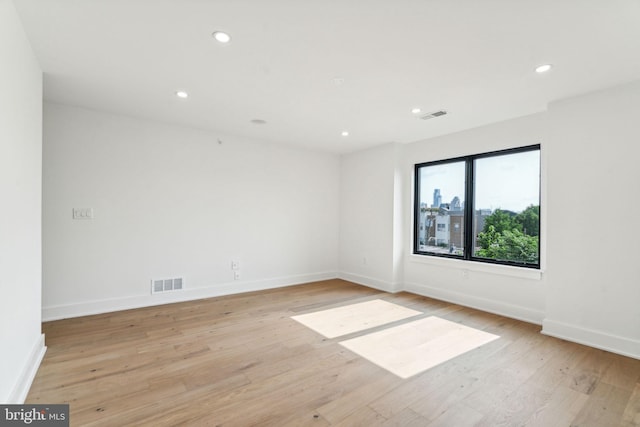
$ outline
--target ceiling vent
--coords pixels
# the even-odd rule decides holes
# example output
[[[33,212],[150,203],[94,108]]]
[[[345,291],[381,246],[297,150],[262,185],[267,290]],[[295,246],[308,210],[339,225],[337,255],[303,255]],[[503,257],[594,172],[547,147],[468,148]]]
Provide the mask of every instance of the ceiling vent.
[[[447,111],[443,110],[439,110],[427,114],[421,117],[422,120],[426,120],[442,116],[447,114]]]

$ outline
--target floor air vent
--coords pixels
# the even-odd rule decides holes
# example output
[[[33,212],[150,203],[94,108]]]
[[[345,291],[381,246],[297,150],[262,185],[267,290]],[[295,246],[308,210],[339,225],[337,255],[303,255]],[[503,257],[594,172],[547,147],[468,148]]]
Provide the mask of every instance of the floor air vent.
[[[166,292],[171,291],[182,290],[184,286],[184,282],[183,278],[170,278],[168,279],[153,279],[151,282],[151,290],[152,294]]]

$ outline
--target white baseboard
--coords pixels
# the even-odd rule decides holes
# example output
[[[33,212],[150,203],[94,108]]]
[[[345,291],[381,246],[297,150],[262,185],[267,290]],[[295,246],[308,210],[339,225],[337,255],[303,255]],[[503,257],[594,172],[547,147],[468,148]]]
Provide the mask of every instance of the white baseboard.
[[[530,323],[541,325],[544,318],[544,312],[517,305],[507,303],[474,296],[444,289],[432,287],[423,284],[406,282],[404,286],[405,291],[432,298],[453,303],[491,313],[496,314]]]
[[[42,360],[46,351],[45,340],[44,334],[41,334],[34,344],[25,364],[17,383],[8,398],[7,404],[22,404],[24,403]]]
[[[600,331],[581,327],[553,320],[544,319],[542,333],[546,335],[585,345],[618,354],[638,359],[640,359],[640,341],[624,337],[617,336]]]
[[[338,272],[338,278],[358,284],[383,291],[393,293],[397,292],[401,290],[401,286],[398,284],[366,276],[351,273],[343,272]]]
[[[321,272],[308,274],[283,277],[254,281],[241,281],[222,284],[214,286],[198,288],[186,288],[180,291],[101,300],[84,302],[72,304],[43,307],[42,312],[42,321],[49,321],[117,311],[200,299],[269,289],[337,278],[337,272]]]

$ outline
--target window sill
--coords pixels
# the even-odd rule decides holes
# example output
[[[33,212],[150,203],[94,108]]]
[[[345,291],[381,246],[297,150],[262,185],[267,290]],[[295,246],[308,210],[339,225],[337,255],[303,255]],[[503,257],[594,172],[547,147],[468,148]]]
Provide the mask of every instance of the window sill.
[[[533,280],[541,280],[543,271],[544,270],[495,264],[484,263],[480,262],[437,257],[432,256],[411,254],[409,257],[409,262],[436,266],[454,268],[460,270],[474,271],[491,274],[496,274]]]

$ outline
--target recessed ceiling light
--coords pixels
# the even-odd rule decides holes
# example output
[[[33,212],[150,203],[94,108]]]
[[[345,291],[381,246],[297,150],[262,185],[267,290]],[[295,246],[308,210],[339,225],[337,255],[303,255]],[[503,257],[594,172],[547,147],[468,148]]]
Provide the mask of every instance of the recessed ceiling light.
[[[553,67],[552,64],[544,64],[537,67],[536,67],[535,71],[538,73],[544,73],[548,71]]]
[[[341,134],[343,137],[349,136],[349,132],[347,131],[342,131]]]
[[[175,93],[177,97],[185,99],[186,98],[189,96],[187,92],[182,90],[180,90]]]
[[[216,31],[212,33],[212,35],[218,42],[223,43],[229,43],[231,39],[231,37],[228,33],[220,31]]]
[[[416,107],[417,108],[414,108],[410,111],[414,114],[417,114],[421,112],[421,109]]]

